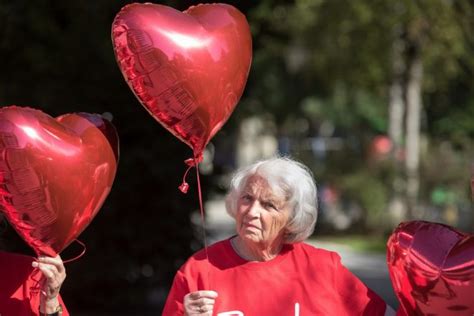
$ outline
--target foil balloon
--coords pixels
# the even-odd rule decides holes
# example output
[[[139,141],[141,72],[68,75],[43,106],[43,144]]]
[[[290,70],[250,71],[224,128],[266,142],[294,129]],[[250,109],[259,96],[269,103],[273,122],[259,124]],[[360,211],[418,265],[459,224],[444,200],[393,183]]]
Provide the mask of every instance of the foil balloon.
[[[402,307],[407,315],[474,315],[474,235],[462,233],[446,225],[421,221],[413,221],[400,224],[389,238],[387,258],[390,275],[395,292]]]
[[[135,3],[123,7],[114,20],[112,27],[112,41],[117,62],[128,84],[142,104],[154,118],[173,134],[193,149],[195,157],[200,157],[207,143],[218,131],[230,116],[241,96],[248,76],[251,61],[252,47],[249,26],[244,15],[232,6],[224,4],[202,4],[193,6],[182,12],[166,6],[148,3],[142,4]]]
[[[110,191],[116,172],[118,157],[118,138],[114,127],[99,115],[80,113],[63,115],[55,119],[38,110],[13,106],[0,108],[0,206],[7,219],[19,234],[34,250],[39,255],[54,256],[72,242],[86,227],[96,215]]]

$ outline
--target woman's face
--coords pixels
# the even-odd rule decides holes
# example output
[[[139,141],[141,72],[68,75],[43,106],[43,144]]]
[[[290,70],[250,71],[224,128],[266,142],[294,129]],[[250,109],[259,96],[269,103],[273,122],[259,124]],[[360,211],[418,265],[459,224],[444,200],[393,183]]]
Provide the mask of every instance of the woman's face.
[[[258,175],[254,175],[249,178],[238,200],[236,217],[237,232],[242,241],[265,245],[273,245],[276,243],[283,243],[283,239],[285,232],[285,227],[289,219],[291,210],[283,194],[277,194],[271,190],[267,181]]]

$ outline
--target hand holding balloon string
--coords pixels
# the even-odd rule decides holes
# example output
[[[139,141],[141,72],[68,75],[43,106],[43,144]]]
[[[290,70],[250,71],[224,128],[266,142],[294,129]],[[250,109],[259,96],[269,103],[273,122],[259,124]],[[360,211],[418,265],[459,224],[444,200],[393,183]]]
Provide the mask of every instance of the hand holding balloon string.
[[[50,257],[40,256],[37,260],[32,262],[32,266],[40,270],[42,274],[40,298],[40,311],[43,313],[54,313],[59,305],[58,297],[62,283],[63,283],[66,277],[66,271],[61,257],[58,255],[55,257]]]
[[[218,296],[217,292],[213,291],[196,291],[187,294],[184,298],[184,307],[186,316],[197,315],[212,315],[215,302],[215,300]]]

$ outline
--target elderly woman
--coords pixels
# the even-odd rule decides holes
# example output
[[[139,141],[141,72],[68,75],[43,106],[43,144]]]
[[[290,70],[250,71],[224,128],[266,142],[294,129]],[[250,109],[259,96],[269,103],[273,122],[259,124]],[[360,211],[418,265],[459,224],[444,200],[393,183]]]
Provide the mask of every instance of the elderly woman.
[[[31,257],[8,252],[0,251],[0,316],[8,316],[12,315],[19,316],[43,315],[54,316],[65,316],[69,315],[59,294],[60,288],[66,277],[65,267],[59,255],[55,257],[40,257],[36,259]],[[0,223],[2,220],[2,215],[0,212]]]
[[[237,235],[213,245],[194,254],[177,272],[162,315],[207,315],[234,316],[297,315],[389,315],[394,312],[385,302],[342,265],[340,258],[336,253],[316,248],[302,242],[313,233],[317,217],[317,190],[311,173],[304,165],[287,158],[276,158],[256,163],[237,172],[232,181],[226,200],[226,207],[229,214],[235,218]]]

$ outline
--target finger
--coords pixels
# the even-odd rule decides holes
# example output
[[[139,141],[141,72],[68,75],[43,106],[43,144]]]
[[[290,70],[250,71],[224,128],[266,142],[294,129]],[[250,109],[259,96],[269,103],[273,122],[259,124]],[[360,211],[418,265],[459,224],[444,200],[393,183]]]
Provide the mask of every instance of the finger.
[[[58,255],[55,257],[49,257],[41,256],[38,258],[38,262],[48,264],[54,265],[57,269],[59,271],[62,273],[65,270],[64,265],[60,256]]]
[[[44,272],[48,272],[43,274],[47,275],[45,276],[49,276],[51,275],[54,277],[59,277],[60,274],[56,266],[49,264],[39,263],[38,266],[39,269]]]
[[[58,271],[54,271],[54,266],[48,265],[44,265],[40,264],[39,267],[38,267],[43,274],[45,278],[43,284],[43,285],[48,287],[52,294],[53,293],[58,292],[61,285],[62,284],[61,279],[57,272]]]
[[[200,307],[202,306],[192,306],[191,308],[192,312],[196,314],[196,315],[200,315],[205,311]]]
[[[217,292],[213,291],[195,291],[197,292],[192,292],[188,294],[190,299],[195,300],[197,300],[201,298],[205,298],[214,299],[218,296]]]
[[[65,269],[61,259],[58,254],[55,258],[49,257],[39,257],[37,262],[33,262],[31,266],[39,268],[41,264],[42,265],[47,267],[54,273],[57,278],[59,283],[62,283],[66,277]],[[48,272],[44,275],[49,276]]]
[[[212,315],[213,310],[213,306],[209,306],[207,305],[205,306],[201,306],[198,311],[199,315],[203,315],[207,316],[208,315]]]
[[[191,313],[194,313],[198,315],[212,315],[212,313],[214,308],[214,304],[209,304],[205,305],[201,305],[199,306],[192,305],[187,307],[186,309],[191,311]]]
[[[213,310],[214,304],[210,304],[206,305],[203,305],[199,307],[199,312],[204,313],[208,312]]]
[[[194,300],[190,300],[190,305],[195,306],[201,306],[208,305],[213,306],[215,302],[215,299],[205,298],[199,298],[201,299]]]
[[[39,264],[38,267],[39,269],[43,274],[46,278],[46,279],[50,280],[55,279],[55,275],[53,271],[47,266],[42,264]]]

